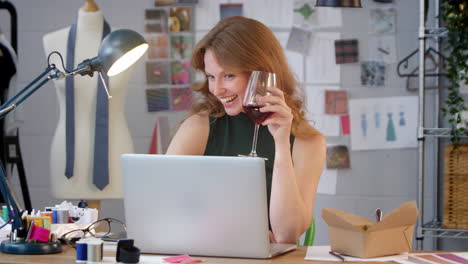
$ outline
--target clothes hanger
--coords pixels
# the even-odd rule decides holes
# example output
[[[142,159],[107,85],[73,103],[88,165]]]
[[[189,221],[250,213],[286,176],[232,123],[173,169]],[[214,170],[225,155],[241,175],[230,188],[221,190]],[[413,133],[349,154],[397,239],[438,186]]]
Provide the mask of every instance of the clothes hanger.
[[[417,49],[411,53],[400,61],[397,66],[397,72],[398,76],[403,77],[418,77],[418,75],[414,70],[409,73],[402,73],[401,67],[402,68],[407,69],[408,67],[409,62],[412,57],[419,52],[419,49]],[[427,58],[429,54],[433,54],[440,59],[434,64],[438,65],[440,63],[441,67],[441,69],[445,68],[445,63],[446,59],[445,56],[431,47],[425,50],[425,57]],[[425,73],[425,76],[445,76],[448,74],[445,72],[441,72],[437,73]],[[431,57],[433,61],[435,61],[435,57]]]
[[[425,70],[425,76],[429,76],[428,73],[440,71],[444,70],[444,62],[441,60],[436,61],[432,53],[427,53],[425,58],[426,58],[432,63],[428,66],[433,66],[431,67],[426,67]],[[413,92],[418,91],[419,87],[410,87],[410,79],[415,77],[413,76],[418,76],[419,66],[417,66],[412,70],[408,76],[406,76],[407,80],[406,81],[406,89],[409,91]],[[442,89],[448,88],[448,86],[444,85],[439,85],[435,86],[425,86],[424,88],[425,90]],[[438,75],[430,75],[430,77],[436,77],[440,75]]]

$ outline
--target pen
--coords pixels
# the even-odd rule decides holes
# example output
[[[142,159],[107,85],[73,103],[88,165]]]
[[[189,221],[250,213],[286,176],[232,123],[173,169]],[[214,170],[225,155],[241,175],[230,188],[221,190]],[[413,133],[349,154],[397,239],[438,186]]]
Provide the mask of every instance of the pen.
[[[329,253],[339,259],[343,262],[345,261],[344,257],[337,253],[333,251],[329,251]]]
[[[379,208],[377,208],[375,213],[376,215],[376,221],[379,222],[383,219],[383,213],[381,209]]]

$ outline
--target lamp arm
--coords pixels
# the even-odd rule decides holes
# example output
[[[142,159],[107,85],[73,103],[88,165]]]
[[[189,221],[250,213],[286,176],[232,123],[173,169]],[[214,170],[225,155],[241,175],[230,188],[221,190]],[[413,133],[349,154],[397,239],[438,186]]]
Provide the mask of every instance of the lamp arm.
[[[61,79],[66,77],[66,75],[56,68],[55,64],[50,64],[40,75],[20,91],[0,106],[0,119],[2,119],[9,113],[50,80],[53,79]],[[21,219],[21,212],[19,207],[12,194],[11,189],[7,182],[5,170],[2,163],[0,161],[0,191],[4,199],[5,203],[7,207],[9,217],[12,221],[12,230],[18,230],[25,227]],[[47,75],[52,71],[54,72],[48,76]],[[38,82],[39,82],[35,87],[34,85]],[[46,76],[48,77],[44,78]]]
[[[3,104],[0,107],[0,119],[3,119],[10,112],[23,102],[51,79],[61,79],[66,77],[66,75],[56,68],[56,67],[53,63],[46,68],[44,72],[39,75],[39,76],[30,83],[19,92],[13,96]],[[43,78],[51,71],[54,71],[54,74],[49,75],[48,77],[44,79]],[[44,80],[31,89],[32,86],[42,79]],[[26,92],[28,92],[24,95],[22,95]],[[29,92],[26,91],[30,90]]]

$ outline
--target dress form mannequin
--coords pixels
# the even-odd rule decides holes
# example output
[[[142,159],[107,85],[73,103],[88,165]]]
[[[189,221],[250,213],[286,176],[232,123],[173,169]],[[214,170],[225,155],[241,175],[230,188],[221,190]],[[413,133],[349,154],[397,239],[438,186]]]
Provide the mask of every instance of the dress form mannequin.
[[[66,153],[65,141],[66,129],[65,80],[53,80],[57,90],[60,112],[58,124],[53,139],[51,149],[50,171],[52,192],[56,198],[65,199],[88,199],[93,200],[122,198],[122,182],[119,161],[121,153],[133,153],[133,145],[124,115],[123,109],[127,90],[127,84],[133,70],[131,68],[119,74],[109,78],[108,88],[112,97],[109,101],[109,183],[103,190],[99,190],[93,183],[94,144],[95,132],[97,83],[99,78],[97,72],[93,77],[85,76],[78,76],[72,77],[74,82],[75,126],[75,154],[73,176],[69,179],[65,177]],[[102,31],[104,18],[102,13],[93,2],[88,0],[78,13],[75,52],[75,68],[82,60],[96,57],[102,38]],[[65,61],[67,60],[67,44],[70,27],[68,27],[45,35],[43,40],[46,56],[53,51],[57,51],[61,53]],[[52,56],[52,62],[60,68],[61,66],[58,56]]]

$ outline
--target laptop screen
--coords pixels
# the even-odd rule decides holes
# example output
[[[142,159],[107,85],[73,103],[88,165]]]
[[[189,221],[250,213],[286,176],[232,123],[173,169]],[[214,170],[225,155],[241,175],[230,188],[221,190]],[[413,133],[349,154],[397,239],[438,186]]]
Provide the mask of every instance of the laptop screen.
[[[123,154],[121,158],[124,192],[124,200],[128,237],[134,239],[137,246],[146,253],[204,255],[209,256],[256,257],[266,257],[269,251],[268,220],[264,160],[260,158],[244,157],[187,156],[132,154]]]

